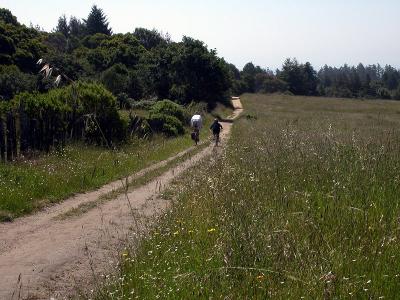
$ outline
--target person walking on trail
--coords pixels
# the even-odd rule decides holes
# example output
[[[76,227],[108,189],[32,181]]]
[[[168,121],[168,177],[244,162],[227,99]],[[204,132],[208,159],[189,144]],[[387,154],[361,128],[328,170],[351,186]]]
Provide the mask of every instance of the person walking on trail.
[[[197,114],[196,114],[192,116],[191,121],[190,123],[193,130],[191,134],[192,141],[193,139],[194,141],[197,146],[199,142],[200,130],[202,127],[202,119],[201,115]]]
[[[219,123],[218,119],[215,119],[211,126],[210,125],[210,130],[212,130],[215,141],[215,145],[218,146],[220,138],[220,132],[223,128],[221,124]]]

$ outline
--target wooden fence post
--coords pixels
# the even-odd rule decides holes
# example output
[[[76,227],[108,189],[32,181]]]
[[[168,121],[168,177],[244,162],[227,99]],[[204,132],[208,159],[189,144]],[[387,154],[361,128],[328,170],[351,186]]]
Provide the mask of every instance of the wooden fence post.
[[[28,117],[23,106],[21,104],[20,109],[19,118],[20,138],[20,152],[24,154],[26,153],[31,145],[30,144],[31,133],[29,129],[29,122]]]
[[[12,136],[13,138],[12,129],[12,123],[11,112],[7,112],[6,121],[6,138],[7,142],[6,147],[7,157],[7,161],[12,161],[13,159],[13,153],[12,149],[13,147],[13,141]]]
[[[0,154],[1,160],[2,162],[6,162],[6,130],[4,125],[4,121],[3,114],[0,114]]]

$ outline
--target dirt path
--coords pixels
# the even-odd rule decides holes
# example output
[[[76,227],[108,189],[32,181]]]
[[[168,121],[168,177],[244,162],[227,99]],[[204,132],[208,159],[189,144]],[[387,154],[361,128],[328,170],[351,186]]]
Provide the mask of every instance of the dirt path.
[[[101,196],[123,185],[119,180],[109,184],[96,191],[78,195],[34,215],[18,219],[12,223],[0,224],[0,299],[49,299],[53,297],[57,299],[64,299],[76,294],[76,287],[95,287],[102,273],[111,270],[117,266],[119,252],[129,239],[130,243],[142,228],[134,222],[137,215],[150,218],[154,221],[158,215],[167,208],[170,203],[161,199],[157,196],[174,178],[216,150],[211,144],[205,149],[164,173],[143,186],[96,207],[81,215],[61,220],[54,219],[60,215],[83,203],[97,200]],[[166,165],[172,158],[155,165],[134,175],[131,179],[142,176],[145,172]],[[226,142],[229,136],[231,124],[223,123],[224,129],[222,133],[222,145]],[[232,118],[238,116],[242,110],[240,100],[232,100],[235,108]],[[189,151],[184,151],[175,157],[181,157]]]

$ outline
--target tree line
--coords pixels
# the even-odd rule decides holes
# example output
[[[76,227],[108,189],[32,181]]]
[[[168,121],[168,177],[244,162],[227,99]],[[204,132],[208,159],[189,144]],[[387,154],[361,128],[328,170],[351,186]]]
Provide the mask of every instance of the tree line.
[[[247,63],[241,72],[235,66],[230,65],[231,72],[234,76],[233,90],[238,94],[246,92],[255,93],[259,92],[264,93],[287,92],[296,95],[321,96],[331,97],[354,98],[387,99],[400,100],[400,71],[389,65],[382,67],[378,64],[365,66],[361,64],[354,66],[331,67],[326,65],[317,72],[309,62],[304,63],[300,63],[295,59],[286,59],[282,67],[274,72],[268,69],[264,69],[251,63]]]
[[[52,88],[52,82],[43,81],[38,75],[37,60],[41,57],[61,69],[71,80],[94,81],[101,83],[116,96],[121,95],[134,100],[154,98],[162,99],[167,98],[183,104],[201,100],[212,106],[218,101],[223,102],[228,99],[231,82],[228,65],[222,58],[218,57],[216,51],[208,48],[203,42],[186,36],[179,42],[173,42],[168,35],[153,29],[137,28],[132,32],[124,34],[113,34],[104,12],[98,6],[93,6],[87,18],[82,20],[72,17],[61,16],[53,32],[45,32],[19,24],[16,18],[9,10],[0,9],[0,94],[3,100],[10,100],[20,92],[29,91],[45,92]],[[64,81],[61,86],[69,83]]]

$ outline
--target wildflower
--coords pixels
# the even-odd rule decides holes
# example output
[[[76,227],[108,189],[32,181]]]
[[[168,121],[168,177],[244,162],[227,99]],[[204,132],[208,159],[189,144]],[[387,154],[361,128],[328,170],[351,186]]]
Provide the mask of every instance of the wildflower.
[[[265,278],[264,274],[261,274],[257,276],[257,278],[256,276],[257,280],[262,281],[264,278],[265,280]]]
[[[209,233],[215,232],[217,230],[215,228],[211,228],[207,230]]]
[[[128,255],[127,251],[126,253],[125,251],[122,255],[123,257],[127,257]]]

